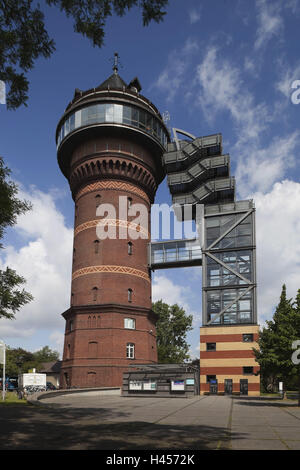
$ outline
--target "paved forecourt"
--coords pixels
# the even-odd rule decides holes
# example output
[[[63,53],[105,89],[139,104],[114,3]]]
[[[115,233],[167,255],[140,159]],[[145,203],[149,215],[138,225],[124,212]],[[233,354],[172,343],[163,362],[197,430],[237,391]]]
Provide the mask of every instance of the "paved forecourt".
[[[78,394],[55,396],[40,401],[44,406],[14,407],[0,407],[0,448],[55,449],[104,449],[108,450],[157,449],[248,449],[279,450],[300,449],[300,411],[295,402],[287,401],[221,396],[197,396],[191,399],[175,398],[161,398],[122,397],[114,395],[100,395],[96,393]]]

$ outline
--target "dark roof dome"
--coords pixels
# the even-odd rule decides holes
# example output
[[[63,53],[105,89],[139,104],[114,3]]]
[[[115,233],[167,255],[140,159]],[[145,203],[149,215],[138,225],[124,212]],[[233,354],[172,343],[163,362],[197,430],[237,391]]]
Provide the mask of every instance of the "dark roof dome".
[[[114,72],[112,75],[96,88],[96,90],[113,89],[119,89],[128,88],[128,86],[125,82],[119,75],[119,74]]]

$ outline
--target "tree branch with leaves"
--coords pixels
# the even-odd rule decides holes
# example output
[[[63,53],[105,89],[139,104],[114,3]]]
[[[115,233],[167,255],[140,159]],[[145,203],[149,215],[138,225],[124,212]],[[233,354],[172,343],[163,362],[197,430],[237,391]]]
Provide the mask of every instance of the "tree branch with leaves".
[[[49,35],[45,27],[45,16],[39,4],[35,5],[33,0],[0,0],[0,80],[6,83],[8,90],[6,100],[7,108],[14,110],[23,105],[27,105],[29,85],[26,75],[34,66],[35,61],[40,57],[49,58],[55,50],[55,42]],[[91,40],[93,47],[102,47],[104,42],[106,19],[114,14],[118,16],[123,16],[134,7],[138,7],[142,12],[143,25],[147,26],[151,21],[160,22],[166,13],[163,9],[168,5],[168,0],[46,0],[47,5],[57,7],[74,21],[74,31],[79,33]]]
[[[31,209],[31,204],[26,201],[22,201],[17,198],[18,189],[16,184],[8,179],[11,172],[4,164],[2,157],[0,157],[0,239],[3,238],[4,232],[6,228],[15,224],[18,216],[26,212]],[[14,319],[16,313],[21,307],[29,302],[33,299],[32,295],[26,291],[21,287],[26,281],[23,277],[17,274],[17,272],[7,266],[5,270],[0,270],[0,318]],[[0,248],[4,247],[0,243]]]

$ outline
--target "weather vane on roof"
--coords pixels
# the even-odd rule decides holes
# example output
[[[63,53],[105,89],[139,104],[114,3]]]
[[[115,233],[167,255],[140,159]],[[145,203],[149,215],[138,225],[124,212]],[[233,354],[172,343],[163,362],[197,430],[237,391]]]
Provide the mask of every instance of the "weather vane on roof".
[[[121,65],[119,61],[120,58],[118,52],[115,52],[114,55],[114,59],[113,70],[115,74],[117,74],[119,66],[120,65]]]

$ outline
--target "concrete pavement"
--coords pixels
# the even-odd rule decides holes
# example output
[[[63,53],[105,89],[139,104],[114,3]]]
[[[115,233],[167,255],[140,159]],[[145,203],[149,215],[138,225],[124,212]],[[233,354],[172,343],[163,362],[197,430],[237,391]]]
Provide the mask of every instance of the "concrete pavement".
[[[103,449],[107,450],[162,449],[184,450],[189,449],[277,450],[300,449],[300,409],[291,401],[275,401],[249,398],[218,396],[197,396],[191,399],[177,398],[162,398],[122,397],[114,395],[107,396],[94,393],[55,396],[41,401],[48,406],[0,407],[0,449]]]

